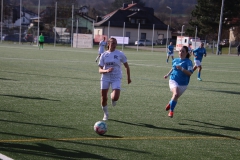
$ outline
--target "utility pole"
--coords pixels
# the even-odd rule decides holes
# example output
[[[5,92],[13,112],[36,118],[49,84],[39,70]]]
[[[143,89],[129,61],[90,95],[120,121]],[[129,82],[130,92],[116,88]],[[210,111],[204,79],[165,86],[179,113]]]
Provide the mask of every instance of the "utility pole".
[[[219,28],[218,35],[217,48],[216,55],[219,55],[219,46],[221,37],[222,25],[223,10],[224,8],[224,0],[222,0],[221,12],[220,17]]]

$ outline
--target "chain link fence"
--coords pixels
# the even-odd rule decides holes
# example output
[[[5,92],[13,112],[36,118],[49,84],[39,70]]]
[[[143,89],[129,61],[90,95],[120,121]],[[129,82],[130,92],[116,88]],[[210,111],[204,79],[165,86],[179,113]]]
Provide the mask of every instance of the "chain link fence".
[[[237,47],[240,43],[239,41],[235,41],[231,42],[232,41],[221,42],[219,46],[219,50],[217,50],[217,41],[210,41],[212,42],[205,41],[201,41],[204,42],[206,44],[205,47],[207,50],[208,48],[208,52],[214,54],[218,54],[219,52],[220,56],[222,54],[237,55],[238,51],[237,52]]]

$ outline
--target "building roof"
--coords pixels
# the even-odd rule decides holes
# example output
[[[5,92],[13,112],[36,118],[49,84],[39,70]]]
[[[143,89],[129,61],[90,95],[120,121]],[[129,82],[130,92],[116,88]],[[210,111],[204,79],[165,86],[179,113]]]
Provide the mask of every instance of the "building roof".
[[[159,19],[155,16],[154,17],[154,12],[152,8],[144,7],[141,6],[136,3],[132,4],[124,5],[123,7],[116,10],[104,16],[103,16],[101,21],[95,23],[94,26],[98,27],[99,26],[108,26],[109,20],[110,22],[110,26],[113,27],[123,27],[123,23],[125,22],[125,27],[128,28],[136,28],[138,27],[138,23],[131,23],[131,19],[133,19],[137,20],[137,19],[141,20],[145,20],[145,23],[141,23],[141,28],[144,29],[151,29],[153,28],[153,24],[155,25],[155,29],[163,30],[167,30],[167,25],[165,24]]]

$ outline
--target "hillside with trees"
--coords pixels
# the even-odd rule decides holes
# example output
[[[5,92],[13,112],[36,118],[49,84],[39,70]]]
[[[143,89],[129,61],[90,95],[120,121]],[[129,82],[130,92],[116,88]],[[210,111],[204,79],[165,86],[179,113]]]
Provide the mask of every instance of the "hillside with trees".
[[[144,4],[146,7],[150,7],[154,8],[155,12],[161,12],[167,7],[165,6],[170,6],[172,9],[172,13],[175,14],[184,14],[191,8],[197,4],[197,0],[68,0],[64,0],[66,3],[70,4],[74,3],[77,7],[85,5],[90,6],[94,8],[100,12],[106,10],[110,11],[117,8],[121,7],[123,3],[139,3]],[[38,5],[38,0],[22,0],[23,6],[24,6],[29,9],[30,8],[35,8],[35,12]],[[40,0],[41,4],[41,6],[48,6],[57,1],[58,3],[62,1],[62,0]],[[3,0],[12,4],[17,5],[19,4],[20,0]]]
[[[220,13],[221,4],[221,0],[67,0],[41,0],[41,11],[45,10],[48,7],[54,7],[56,1],[58,2],[58,8],[68,8],[70,11],[73,3],[76,10],[82,6],[86,6],[90,9],[88,15],[93,18],[97,16],[102,16],[115,10],[123,6],[123,3],[139,3],[147,7],[153,8],[157,17],[166,24],[169,24],[173,31],[180,31],[182,26],[184,25],[184,28],[187,33],[192,36],[194,33],[194,29],[197,25],[199,30],[198,34],[203,36],[212,34],[211,35],[212,38],[216,38],[216,35],[218,28]],[[239,17],[240,0],[225,0],[224,20],[223,25],[223,29],[226,32],[226,39],[230,28],[231,27],[239,23],[231,24],[231,19]],[[23,6],[29,10],[37,13],[38,5],[39,0],[22,0]],[[19,0],[4,0],[4,3],[10,3],[13,5],[19,5]],[[238,33],[238,30],[234,31]],[[224,37],[224,31],[223,32]]]
[[[150,7],[154,9],[155,13],[155,15],[165,23],[167,24],[171,23],[169,21],[170,13],[172,18],[171,27],[177,29],[181,28],[182,24],[187,25],[191,15],[191,12],[194,8],[197,3],[197,0],[66,0],[40,0],[41,4],[41,11],[45,10],[47,6],[48,7],[53,7],[56,1],[57,1],[60,8],[65,7],[70,8],[73,3],[76,9],[77,8],[78,8],[85,5],[89,7],[90,13],[89,11],[89,16],[94,18],[97,16],[102,16],[119,8],[122,7],[123,3],[139,3],[147,7]],[[23,6],[28,9],[36,13],[37,13],[39,0],[22,0]],[[3,0],[9,2],[14,5],[19,5],[19,0]],[[171,9],[171,11],[167,8],[166,8],[168,5]]]

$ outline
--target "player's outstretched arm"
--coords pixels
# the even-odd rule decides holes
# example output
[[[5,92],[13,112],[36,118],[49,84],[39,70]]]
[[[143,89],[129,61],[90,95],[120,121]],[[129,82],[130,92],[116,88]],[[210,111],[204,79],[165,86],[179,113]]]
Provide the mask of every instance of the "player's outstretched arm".
[[[127,62],[125,63],[124,64],[127,74],[127,79],[129,85],[131,82],[130,73],[130,69],[128,63]]]
[[[167,79],[173,70],[174,69],[171,69],[168,74],[163,77],[166,79]]]

